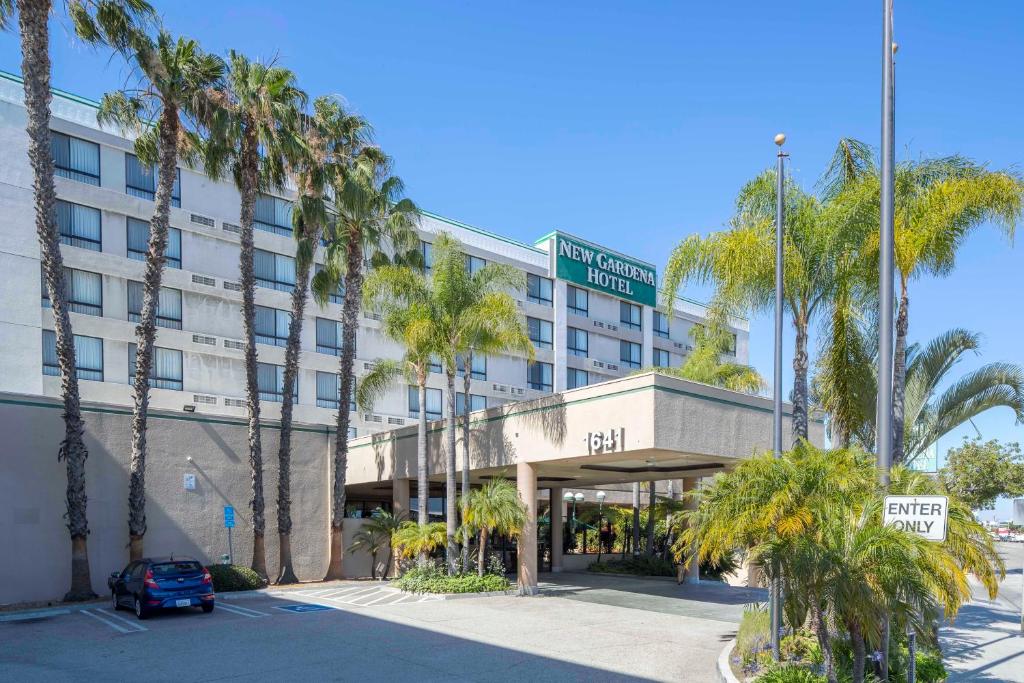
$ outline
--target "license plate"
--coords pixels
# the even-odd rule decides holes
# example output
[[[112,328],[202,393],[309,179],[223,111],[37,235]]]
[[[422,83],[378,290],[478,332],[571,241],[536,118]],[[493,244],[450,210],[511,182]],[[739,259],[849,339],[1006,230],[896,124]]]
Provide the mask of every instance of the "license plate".
[[[177,599],[176,602],[176,607],[187,607],[191,606],[191,599]]]

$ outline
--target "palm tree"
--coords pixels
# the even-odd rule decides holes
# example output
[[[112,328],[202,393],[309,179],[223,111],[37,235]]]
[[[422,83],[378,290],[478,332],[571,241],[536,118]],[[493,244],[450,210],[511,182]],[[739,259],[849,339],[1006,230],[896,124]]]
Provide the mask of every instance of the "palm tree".
[[[843,203],[828,197],[819,199],[787,181],[785,192],[786,222],[784,237],[784,304],[792,318],[796,334],[794,357],[793,428],[795,437],[806,439],[808,432],[808,329],[833,295],[836,285],[834,261],[852,245],[862,244],[863,221]],[[759,311],[769,310],[774,304],[775,217],[776,186],[775,171],[766,171],[741,189],[730,229],[703,237],[693,234],[674,249],[669,259],[663,286],[663,298],[672,302],[680,285],[688,282],[711,283],[717,287],[716,300],[732,306]]]
[[[40,249],[42,271],[52,309],[63,400],[64,435],[57,457],[65,462],[67,480],[66,515],[71,544],[71,583],[64,600],[93,599],[87,545],[89,534],[85,488],[85,463],[88,453],[84,443],[73,334],[66,298],[63,263],[56,220],[54,174],[50,129],[51,75],[48,23],[52,0],[0,0],[0,29],[11,29],[13,15],[17,12],[22,58],[22,70],[29,144],[29,160],[32,167],[36,226]],[[151,6],[142,0],[80,1],[64,3],[78,37],[88,43],[126,47],[154,16]]]
[[[333,98],[321,97],[314,101],[312,114],[301,117],[302,153],[291,165],[299,193],[293,212],[294,235],[297,241],[296,258],[296,284],[292,292],[291,311],[283,377],[280,437],[278,454],[279,470],[278,484],[279,584],[297,583],[298,579],[293,571],[290,538],[292,525],[290,491],[290,466],[293,401],[293,392],[298,371],[301,333],[314,253],[328,221],[328,190],[355,153],[368,140],[369,126],[363,118],[346,112],[340,103]]]
[[[398,558],[404,560],[411,559],[416,557],[424,558],[446,543],[446,525],[441,522],[423,524],[407,521],[392,535],[392,545]]]
[[[497,477],[486,482],[479,488],[464,493],[460,502],[464,524],[469,528],[476,529],[479,535],[478,550],[478,575],[483,577],[486,561],[486,545],[489,536],[494,533],[509,536],[519,535],[526,521],[526,508],[519,496],[516,485],[501,477]],[[469,570],[464,566],[463,571]]]
[[[533,360],[533,347],[525,330],[523,318],[508,290],[525,288],[525,277],[521,271],[507,264],[489,263],[471,274],[467,265],[467,257],[458,241],[448,233],[441,232],[433,243],[432,301],[433,336],[437,339],[437,354],[445,370],[448,391],[447,402],[448,421],[446,426],[447,444],[447,520],[448,536],[447,557],[449,573],[456,574],[458,550],[456,538],[458,529],[456,483],[456,444],[457,418],[455,381],[460,360],[467,378],[471,375],[470,353],[520,352]],[[469,492],[469,444],[465,443],[463,462],[463,497]],[[463,429],[468,433],[468,408],[470,396],[467,390],[465,401],[467,407]],[[464,569],[468,563],[468,555],[463,561]]]
[[[1024,206],[1024,182],[1018,174],[1004,170],[992,170],[959,155],[902,162],[895,168],[895,189],[894,252],[900,286],[896,325],[893,377],[893,462],[899,463],[909,456],[906,447],[906,425],[911,424],[904,406],[908,369],[905,361],[909,326],[909,282],[924,275],[945,276],[953,271],[957,252],[970,233],[985,223],[994,222],[1011,240]],[[872,149],[861,141],[843,139],[824,179],[834,188],[861,185],[859,197],[876,210],[871,214],[874,228],[865,244],[867,254],[875,264],[878,259],[878,203],[879,173]]]
[[[382,510],[377,510],[371,517],[353,537],[353,543],[349,546],[348,551],[352,552],[360,550],[367,552],[371,555],[371,579],[376,579],[377,557],[380,552],[386,549],[388,553],[387,559],[384,564],[383,580],[387,579],[392,556],[392,536],[402,526],[402,519]]]
[[[142,559],[146,528],[145,489],[146,444],[150,381],[156,333],[156,319],[167,245],[171,200],[179,155],[191,163],[196,155],[198,132],[210,115],[209,91],[219,85],[224,73],[224,62],[217,57],[203,52],[196,41],[182,38],[174,39],[166,30],[160,30],[155,40],[140,36],[124,53],[139,73],[142,81],[136,89],[118,91],[104,95],[96,117],[101,124],[113,124],[136,135],[135,150],[140,162],[157,170],[157,179],[153,214],[150,224],[140,320],[136,328],[136,360],[128,507],[130,560]]]
[[[343,279],[344,297],[342,307],[342,346],[339,361],[339,388],[341,397],[336,426],[331,527],[331,557],[325,579],[342,579],[342,547],[348,431],[350,418],[347,399],[355,386],[354,369],[355,343],[359,325],[358,314],[363,292],[366,256],[376,265],[385,265],[389,251],[400,259],[416,259],[410,253],[418,254],[419,244],[415,229],[418,219],[417,207],[409,198],[403,198],[404,186],[400,178],[391,174],[392,161],[377,148],[366,146],[359,150],[352,162],[343,168],[333,187],[335,220],[325,231],[327,242],[325,268],[314,278],[313,287],[317,302],[322,306]]]
[[[242,312],[245,346],[244,356],[248,411],[249,456],[252,484],[251,505],[254,535],[252,569],[266,579],[265,534],[265,513],[259,393],[255,339],[255,288],[253,236],[255,204],[259,190],[280,188],[284,182],[288,159],[298,157],[297,118],[306,101],[306,94],[297,87],[294,73],[280,66],[253,61],[232,50],[228,59],[228,72],[225,85],[217,94],[218,105],[204,159],[208,175],[213,178],[222,177],[229,169],[241,194],[240,217],[240,281],[243,301]]]

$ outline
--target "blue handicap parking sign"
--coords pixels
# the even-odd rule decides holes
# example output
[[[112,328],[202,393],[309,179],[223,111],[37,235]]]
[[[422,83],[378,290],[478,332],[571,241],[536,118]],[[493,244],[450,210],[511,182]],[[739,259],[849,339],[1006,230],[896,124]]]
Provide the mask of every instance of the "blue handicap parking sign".
[[[301,604],[280,605],[276,608],[295,613],[304,613],[322,611],[331,610],[335,609],[333,607],[317,604],[299,603]]]
[[[233,528],[235,525],[235,517],[234,508],[231,506],[224,506],[224,526],[227,528]]]

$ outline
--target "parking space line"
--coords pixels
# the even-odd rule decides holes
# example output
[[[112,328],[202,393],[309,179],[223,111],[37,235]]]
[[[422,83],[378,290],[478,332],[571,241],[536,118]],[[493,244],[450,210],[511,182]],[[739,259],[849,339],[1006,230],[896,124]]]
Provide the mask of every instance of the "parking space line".
[[[138,622],[119,615],[109,608],[97,608],[96,611],[101,612],[107,617],[115,620],[128,626],[136,629],[140,631],[145,631],[149,629]]]
[[[365,585],[360,585],[356,586],[352,586],[342,589],[329,592],[320,596],[338,597],[344,595],[354,594],[365,590]]]
[[[120,633],[133,633],[149,630],[142,625],[118,618],[120,620],[130,628],[123,626],[88,609],[82,609],[80,613],[97,620],[109,626]],[[98,608],[95,612],[101,612],[107,616],[114,616]]]
[[[218,607],[232,613],[251,618],[256,618],[270,615],[267,613],[258,611],[236,605],[227,605],[223,601],[218,604]]]
[[[381,603],[386,600],[396,597],[400,599],[405,596],[400,595],[400,594],[396,596],[393,592],[383,592],[385,593],[381,596],[364,604],[363,606],[368,606]],[[383,603],[385,604],[394,604],[399,601],[395,599],[392,603]]]

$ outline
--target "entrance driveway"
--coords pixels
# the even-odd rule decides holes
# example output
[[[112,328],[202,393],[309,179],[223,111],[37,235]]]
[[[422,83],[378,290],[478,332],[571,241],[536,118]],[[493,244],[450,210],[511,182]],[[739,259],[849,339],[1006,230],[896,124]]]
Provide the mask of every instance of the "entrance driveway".
[[[502,597],[443,600],[391,594],[368,582],[345,582],[222,599],[213,615],[192,611],[169,613],[138,623],[129,612],[114,612],[103,604],[42,619],[0,622],[0,680],[37,681],[105,680],[199,681],[228,679],[271,680],[506,681],[716,681],[716,659],[725,642],[732,638],[745,596],[722,586],[678,587],[673,582],[575,574],[547,575],[540,597]]]

